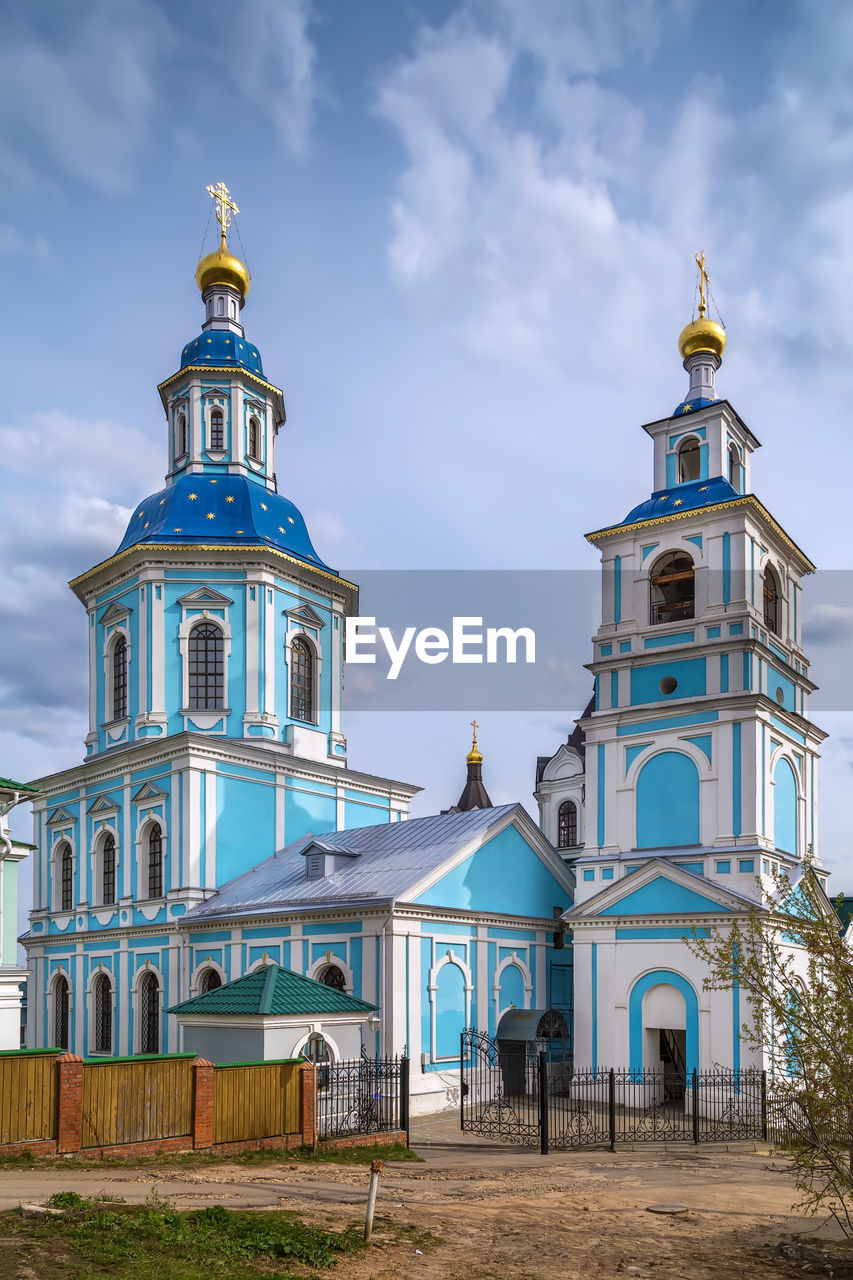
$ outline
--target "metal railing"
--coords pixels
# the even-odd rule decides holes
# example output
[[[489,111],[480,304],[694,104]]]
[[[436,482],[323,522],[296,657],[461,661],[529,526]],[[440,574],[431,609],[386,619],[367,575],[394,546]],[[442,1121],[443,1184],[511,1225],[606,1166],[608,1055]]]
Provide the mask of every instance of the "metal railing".
[[[402,1131],[408,1133],[409,1123],[409,1057],[371,1058],[364,1055],[358,1059],[321,1064],[318,1073],[317,1110],[318,1137],[320,1141],[356,1135],[378,1134]]]

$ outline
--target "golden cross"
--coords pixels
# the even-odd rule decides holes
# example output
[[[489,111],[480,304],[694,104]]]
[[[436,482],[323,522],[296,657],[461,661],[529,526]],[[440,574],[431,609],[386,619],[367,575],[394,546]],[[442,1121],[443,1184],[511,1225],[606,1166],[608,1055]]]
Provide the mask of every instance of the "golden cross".
[[[239,208],[231,197],[229,190],[222,181],[214,185],[207,185],[206,189],[213,200],[216,214],[221,229],[223,244],[226,240],[228,231],[232,218],[232,214],[239,213]]]
[[[473,730],[473,745],[475,748],[477,744],[476,735],[478,726],[478,721],[474,720],[471,723]]]
[[[700,294],[699,311],[700,317],[704,317],[707,307],[705,291],[707,286],[709,286],[709,276],[706,268],[704,251],[701,251],[695,255],[695,259],[699,272],[699,296]]]

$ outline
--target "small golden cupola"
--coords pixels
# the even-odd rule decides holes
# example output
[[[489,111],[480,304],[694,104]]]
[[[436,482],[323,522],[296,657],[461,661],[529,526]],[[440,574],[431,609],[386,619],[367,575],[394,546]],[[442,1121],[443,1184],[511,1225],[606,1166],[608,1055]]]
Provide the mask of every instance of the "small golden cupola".
[[[196,271],[196,281],[205,302],[208,322],[221,322],[224,326],[242,329],[238,318],[251,285],[251,276],[244,262],[231,252],[228,245],[228,233],[233,214],[240,212],[226,185],[221,182],[208,186],[207,190],[214,202],[214,208],[220,228],[221,238],[218,248],[200,259]]]
[[[477,733],[478,723],[472,720],[473,738],[472,746],[466,757],[467,777],[464,789],[455,807],[456,811],[466,811],[493,807],[482,779],[482,770],[483,756],[477,746]]]
[[[684,366],[690,376],[690,384],[687,397],[676,409],[675,413],[684,413],[716,401],[715,374],[721,364],[727,341],[725,328],[722,322],[713,320],[707,315],[710,279],[707,271],[704,251],[694,255],[698,270],[698,317],[685,326],[679,337],[678,345]]]

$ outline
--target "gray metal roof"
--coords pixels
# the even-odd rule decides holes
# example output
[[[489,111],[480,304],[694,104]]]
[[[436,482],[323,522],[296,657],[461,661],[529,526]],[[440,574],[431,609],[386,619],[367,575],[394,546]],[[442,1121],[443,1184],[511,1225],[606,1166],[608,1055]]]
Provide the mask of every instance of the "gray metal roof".
[[[267,914],[336,906],[378,905],[397,899],[406,900],[411,891],[431,872],[436,870],[473,840],[487,838],[492,829],[503,825],[511,813],[525,811],[519,803],[490,808],[440,815],[304,837],[225,884],[213,897],[189,911],[180,924],[191,925],[215,918]],[[357,855],[343,868],[318,879],[307,879],[304,851],[314,843],[326,851],[338,850]]]

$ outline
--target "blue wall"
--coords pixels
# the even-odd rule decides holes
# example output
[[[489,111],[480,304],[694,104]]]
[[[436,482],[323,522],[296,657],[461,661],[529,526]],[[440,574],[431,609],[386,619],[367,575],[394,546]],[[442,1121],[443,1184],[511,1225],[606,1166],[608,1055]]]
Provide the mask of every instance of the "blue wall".
[[[554,906],[561,906],[565,911],[571,903],[571,895],[553,876],[517,829],[511,825],[489,841],[414,901],[484,912],[492,911],[508,914],[551,918]]]
[[[789,761],[783,757],[777,763],[774,775],[774,842],[777,849],[796,854],[798,850],[797,811],[797,787],[795,774]]]
[[[698,771],[693,761],[681,752],[666,751],[653,756],[639,771],[636,786],[636,847],[642,849],[696,844],[700,843],[700,787]]]

